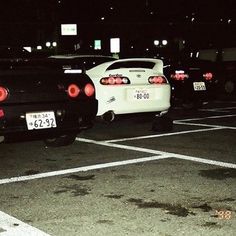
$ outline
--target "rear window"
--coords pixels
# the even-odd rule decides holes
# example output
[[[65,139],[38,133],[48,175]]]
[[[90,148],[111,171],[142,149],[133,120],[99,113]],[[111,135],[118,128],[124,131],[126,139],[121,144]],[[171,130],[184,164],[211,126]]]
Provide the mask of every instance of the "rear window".
[[[107,70],[119,69],[126,68],[139,68],[152,69],[155,65],[155,63],[154,62],[144,61],[128,61],[124,62],[117,62],[108,67]]]

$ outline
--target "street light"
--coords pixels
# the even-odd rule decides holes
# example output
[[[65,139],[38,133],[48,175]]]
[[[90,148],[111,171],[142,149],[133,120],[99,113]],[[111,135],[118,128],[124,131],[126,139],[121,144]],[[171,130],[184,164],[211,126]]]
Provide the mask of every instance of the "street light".
[[[159,40],[154,40],[154,45],[157,46],[161,43],[160,42]]]
[[[168,42],[167,40],[162,40],[162,45],[165,46],[169,43]]]

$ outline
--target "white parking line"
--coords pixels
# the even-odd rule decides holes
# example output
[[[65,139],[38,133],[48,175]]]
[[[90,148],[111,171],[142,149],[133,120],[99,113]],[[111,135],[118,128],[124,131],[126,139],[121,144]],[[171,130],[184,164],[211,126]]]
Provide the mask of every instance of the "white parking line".
[[[236,128],[236,127],[228,126],[214,125],[204,124],[198,123],[186,122],[178,121],[174,121],[174,124],[185,125],[191,126],[206,127],[211,127],[213,128],[207,130],[216,129],[216,130],[219,129],[217,130],[222,129],[231,129],[235,130]],[[204,129],[203,130],[204,132]]]
[[[131,146],[118,144],[92,140],[90,139],[78,138],[75,140],[79,141],[89,143],[106,146],[110,147],[123,149],[128,150],[139,151],[152,153],[155,152],[165,157],[166,158],[175,158],[192,161],[206,164],[220,166],[220,167],[224,167],[236,169],[236,164],[212,160],[201,158],[190,156],[180,154],[172,153],[168,152],[156,151],[152,149],[142,148]]]
[[[153,135],[140,136],[127,138],[118,139],[108,140],[103,141],[109,143],[114,142],[119,142],[135,140],[145,139],[161,137],[177,135],[184,134],[196,133],[201,132],[217,130],[223,129],[225,129],[221,127],[217,127],[213,126],[212,128],[207,128],[194,130],[182,131],[177,132],[165,133]],[[188,123],[182,123],[179,122],[175,124],[181,124],[188,125]]]
[[[229,115],[224,115],[218,116],[220,115],[212,116],[205,117],[191,118],[187,119],[175,120],[178,122],[194,121],[198,120],[213,119],[225,118],[236,117],[236,114],[233,114]]]
[[[50,236],[50,235],[44,232],[25,223],[1,211],[0,212],[0,236]]]
[[[4,179],[0,179],[0,185],[5,184],[27,181],[31,180],[44,178],[58,176],[75,173],[81,172],[85,172],[87,171],[101,169],[119,166],[125,165],[134,164],[151,161],[161,160],[162,159],[169,158],[169,156],[164,153],[161,156],[161,152],[160,152],[155,151],[160,155],[141,158],[127,160],[111,162],[107,163],[99,164],[74,168],[61,170],[57,171],[48,172],[37,174],[24,176],[14,177]]]

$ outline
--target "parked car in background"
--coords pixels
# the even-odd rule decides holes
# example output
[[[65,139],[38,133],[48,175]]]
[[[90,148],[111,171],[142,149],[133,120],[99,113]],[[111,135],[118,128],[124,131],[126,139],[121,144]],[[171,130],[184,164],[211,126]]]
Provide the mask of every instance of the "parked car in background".
[[[216,79],[215,68],[213,63],[209,61],[193,59],[186,59],[178,60],[170,59],[164,66],[164,73],[169,80],[172,88],[172,105],[182,105],[187,108],[197,108],[207,103],[211,100],[216,96],[215,91],[217,81]]]
[[[129,58],[127,59],[121,59],[103,63],[90,69],[86,72],[93,81],[96,89],[96,97],[98,100],[98,111],[97,116],[102,116],[105,120],[112,121],[115,117],[115,115],[137,113],[154,112],[157,114],[163,114],[167,113],[170,106],[170,100],[171,88],[169,83],[163,72],[163,63],[160,59],[142,58]]]
[[[49,59],[56,60],[58,64],[61,64],[63,69],[70,69],[83,68],[84,71],[86,71],[102,63],[116,60],[116,58],[110,56],[96,55],[85,55],[71,54],[67,54],[65,55],[58,55],[50,56]]]
[[[233,98],[235,99],[236,91],[236,47],[231,47],[233,48],[223,48],[203,49],[199,50],[199,58],[214,62],[215,68],[216,66],[218,85],[218,93],[224,97]]]
[[[15,141],[39,139],[44,140],[47,146],[58,146],[72,144],[78,133],[82,130],[92,127],[97,111],[97,101],[95,97],[95,91],[94,84],[88,76],[80,71],[72,74],[66,71],[62,71],[54,61],[44,60],[15,60],[0,60],[0,141]]]

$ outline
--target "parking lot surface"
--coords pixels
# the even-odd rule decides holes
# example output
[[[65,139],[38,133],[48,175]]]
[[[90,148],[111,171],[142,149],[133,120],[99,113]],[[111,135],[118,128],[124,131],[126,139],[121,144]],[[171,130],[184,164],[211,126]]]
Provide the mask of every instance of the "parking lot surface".
[[[78,135],[77,141],[73,145],[57,148],[46,148],[42,141],[1,144],[0,149],[0,192],[0,236],[15,235],[115,235],[209,235],[235,235],[236,227],[236,102],[229,102],[216,101],[198,110],[185,110],[179,107],[172,108],[169,115],[174,121],[173,131],[159,133],[152,130],[153,115],[120,117],[110,124],[96,121],[94,127]]]

